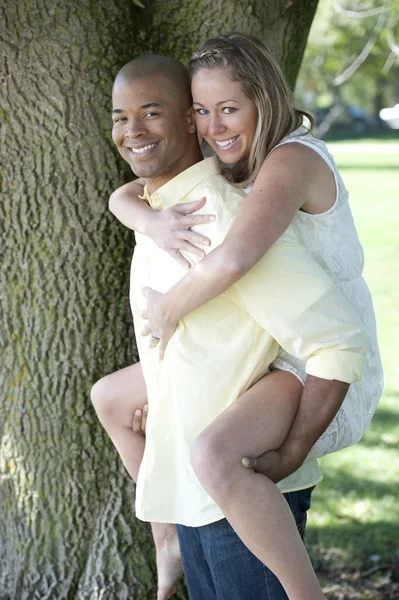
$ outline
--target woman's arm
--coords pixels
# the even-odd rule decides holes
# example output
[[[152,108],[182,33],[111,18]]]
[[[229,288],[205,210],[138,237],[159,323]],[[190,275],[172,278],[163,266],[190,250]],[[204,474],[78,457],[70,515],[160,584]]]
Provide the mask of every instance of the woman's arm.
[[[146,201],[139,197],[143,194],[144,184],[143,180],[136,181],[128,183],[114,191],[109,200],[109,210],[121,222],[127,227],[149,237],[161,248],[167,252],[187,268],[191,268],[191,263],[181,254],[181,250],[204,257],[205,252],[194,244],[210,246],[210,239],[200,234],[190,230],[191,226],[209,223],[214,220],[214,215],[195,215],[191,214],[204,206],[206,199],[202,198],[195,202],[183,203],[162,211],[156,211],[151,208]]]
[[[161,356],[179,319],[224,292],[247,273],[264,255],[287,228],[297,211],[302,208],[308,212],[323,212],[335,203],[335,185],[333,175],[324,161],[312,150],[303,145],[293,143],[280,147],[273,151],[265,161],[250,193],[243,203],[223,243],[206,256],[170,290],[165,295],[146,289],[147,309],[143,315],[149,322],[143,334],[151,332],[162,340],[160,347]]]
[[[148,235],[152,218],[154,212],[147,203],[138,196],[142,196],[144,188],[144,182],[141,178],[117,188],[111,195],[109,201],[109,210],[120,222],[128,228],[143,234]]]

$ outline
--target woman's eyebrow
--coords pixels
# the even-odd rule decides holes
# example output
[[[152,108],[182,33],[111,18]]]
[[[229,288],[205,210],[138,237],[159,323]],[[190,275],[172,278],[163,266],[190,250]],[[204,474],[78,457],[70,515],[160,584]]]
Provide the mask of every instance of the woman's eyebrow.
[[[238,103],[238,101],[233,99],[227,99],[220,101],[216,103],[216,106],[218,106],[225,103],[230,102]],[[203,107],[204,105],[199,102],[195,101],[193,101],[193,104],[196,104]]]

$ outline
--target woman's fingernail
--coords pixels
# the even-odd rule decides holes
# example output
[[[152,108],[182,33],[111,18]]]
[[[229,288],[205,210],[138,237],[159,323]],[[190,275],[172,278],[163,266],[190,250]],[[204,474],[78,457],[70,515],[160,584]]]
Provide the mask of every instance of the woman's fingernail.
[[[215,215],[211,215],[208,217],[209,221],[213,221],[217,218],[216,217]]]

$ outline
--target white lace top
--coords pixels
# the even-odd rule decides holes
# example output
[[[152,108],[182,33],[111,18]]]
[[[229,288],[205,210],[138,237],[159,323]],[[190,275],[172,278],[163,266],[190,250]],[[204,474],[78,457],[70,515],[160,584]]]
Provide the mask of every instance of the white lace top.
[[[343,404],[336,417],[311,451],[312,456],[320,457],[348,446],[360,440],[371,420],[382,392],[383,384],[383,371],[377,341],[375,317],[370,291],[362,276],[364,264],[364,254],[356,230],[348,201],[348,194],[333,158],[322,141],[305,132],[304,128],[300,128],[284,138],[278,146],[294,142],[303,144],[311,148],[324,159],[334,175],[336,186],[336,200],[332,208],[321,214],[309,214],[299,210],[294,218],[292,224],[298,237],[314,260],[325,270],[346,296],[369,332],[369,346],[361,380],[351,385]],[[273,367],[294,372],[303,382],[306,378],[305,362],[290,355],[281,349]]]

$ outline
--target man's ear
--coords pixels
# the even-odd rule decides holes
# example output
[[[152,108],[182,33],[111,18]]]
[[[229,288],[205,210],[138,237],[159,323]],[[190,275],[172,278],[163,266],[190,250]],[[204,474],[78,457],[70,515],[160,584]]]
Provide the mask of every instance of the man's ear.
[[[191,106],[189,110],[188,113],[189,127],[189,131],[190,133],[194,133],[197,131],[195,115],[195,110]]]

